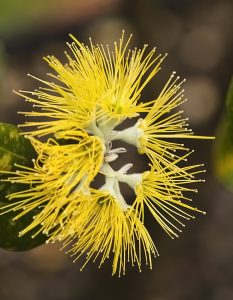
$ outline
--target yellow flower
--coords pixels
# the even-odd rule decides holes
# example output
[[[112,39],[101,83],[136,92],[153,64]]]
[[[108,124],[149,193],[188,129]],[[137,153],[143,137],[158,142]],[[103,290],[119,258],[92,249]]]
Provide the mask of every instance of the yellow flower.
[[[202,138],[191,133],[181,112],[170,112],[183,102],[182,82],[173,73],[157,98],[144,103],[140,102],[143,89],[159,70],[165,56],[157,55],[155,49],[147,53],[147,45],[141,49],[127,50],[131,37],[125,42],[123,33],[119,43],[115,43],[112,51],[107,47],[92,44],[88,47],[73,38],[74,42],[68,45],[73,56],[66,53],[68,63],[64,65],[52,55],[45,58],[55,73],[48,74],[53,81],[45,81],[34,77],[44,85],[33,92],[19,91],[20,95],[33,104],[35,111],[23,113],[31,120],[20,126],[25,128],[24,135],[30,139],[38,155],[33,167],[18,166],[18,171],[9,174],[8,182],[26,184],[25,190],[9,195],[11,202],[4,212],[15,210],[17,219],[38,207],[38,211],[31,224],[20,233],[20,236],[35,228],[39,228],[35,236],[41,232],[47,235],[47,242],[63,241],[65,247],[72,243],[71,249],[67,251],[74,257],[74,261],[86,254],[86,263],[91,260],[99,262],[100,267],[108,257],[112,262],[112,273],[120,275],[125,273],[127,263],[138,266],[140,271],[143,261],[152,268],[152,256],[159,255],[144,223],[144,212],[147,208],[159,224],[172,238],[178,236],[179,226],[184,226],[183,220],[195,218],[189,211],[203,212],[190,205],[191,199],[186,197],[185,192],[196,192],[189,185],[203,180],[194,179],[194,175],[204,171],[198,170],[201,165],[183,166],[190,153],[183,155],[173,154],[177,150],[188,150],[179,142],[170,141],[171,138]],[[151,162],[148,169],[141,173],[127,173],[133,165],[129,162],[115,171],[110,164],[127,151],[124,147],[114,148],[114,139],[136,146],[140,154],[146,154]],[[134,201],[131,205],[121,192],[121,183],[127,184],[135,193]],[[135,125],[120,131],[115,128],[127,118],[135,118]],[[94,187],[96,178],[100,173],[106,182],[98,189]]]
[[[19,234],[21,235],[40,225],[40,229],[34,236],[41,231],[46,234],[57,227],[58,223],[62,225],[61,218],[61,213],[69,203],[69,195],[76,192],[81,185],[84,188],[89,185],[99,171],[103,161],[103,153],[102,144],[99,138],[94,136],[90,136],[84,132],[80,132],[79,136],[72,136],[72,144],[59,145],[57,141],[50,139],[45,143],[43,143],[31,138],[31,142],[38,154],[37,160],[33,162],[35,168],[30,168],[18,165],[19,169],[9,180],[13,183],[18,183],[27,185],[27,189],[9,195],[9,199],[17,199],[18,201],[8,205],[7,209],[16,211],[21,210],[20,214],[16,215],[16,220],[35,208],[39,208],[40,212],[35,216],[32,223]]]
[[[112,275],[116,274],[120,275],[125,273],[127,263],[138,266],[140,272],[143,259],[152,269],[152,256],[158,255],[157,251],[150,235],[134,208],[132,207],[126,210],[121,208],[113,195],[106,191],[91,190],[89,196],[86,201],[82,201],[82,209],[79,209],[77,216],[65,224],[68,237],[63,246],[72,243],[72,248],[68,252],[75,257],[74,262],[82,256],[86,256],[86,261],[80,270],[82,270],[89,261],[98,262],[99,268],[103,264],[105,260],[110,258],[112,261]]]
[[[156,170],[155,166],[152,166],[151,170],[142,174],[142,179],[141,184],[138,184],[135,188],[135,192],[137,196],[135,202],[139,201],[140,202],[147,207],[156,220],[171,238],[178,237],[178,233],[183,231],[178,226],[186,227],[182,220],[188,220],[196,218],[188,211],[194,211],[205,214],[205,212],[191,206],[190,203],[192,200],[184,195],[185,192],[197,192],[197,190],[189,187],[187,185],[197,182],[204,182],[204,180],[194,178],[194,174],[205,172],[205,170],[195,170],[203,165],[192,165],[194,166],[182,167],[179,173],[173,169],[172,171],[167,168],[165,168],[160,171]]]
[[[61,130],[66,131],[66,130],[84,128],[90,131],[97,131],[96,124],[98,124],[99,129],[97,134],[106,134],[125,119],[135,117],[140,113],[148,111],[148,107],[149,103],[139,103],[140,94],[147,84],[161,68],[159,67],[165,56],[157,55],[154,49],[146,55],[147,44],[141,49],[127,50],[131,36],[125,44],[123,34],[119,44],[114,43],[114,52],[110,51],[109,47],[94,46],[90,39],[90,47],[88,47],[78,41],[72,36],[74,42],[68,45],[72,52],[73,58],[66,53],[68,59],[68,63],[64,65],[57,59],[53,56],[46,57],[45,60],[56,73],[48,74],[55,82],[45,81],[32,76],[45,85],[35,92],[22,91],[18,93],[28,101],[33,103],[35,107],[40,108],[40,111],[26,112],[25,116],[48,118],[46,121],[31,121],[21,126],[26,127],[37,126],[36,130],[29,130],[27,134],[33,136],[40,136],[57,133]]]
[[[166,84],[163,88],[158,97],[154,100],[149,108],[148,112],[144,119],[140,118],[137,121],[134,126],[125,129],[121,131],[113,130],[111,137],[112,141],[120,139],[137,147],[139,153],[147,155],[152,163],[156,163],[158,168],[161,166],[167,166],[170,162],[175,160],[179,157],[174,153],[178,150],[183,150],[188,151],[189,149],[179,142],[173,141],[176,139],[185,139],[189,138],[196,139],[213,139],[213,137],[199,136],[193,134],[192,130],[188,128],[188,118],[182,117],[183,112],[182,110],[171,113],[171,112],[188,99],[184,99],[184,91],[181,87],[185,80],[181,81],[179,76],[175,77],[175,72],[173,72]],[[176,165],[169,165],[174,167]]]

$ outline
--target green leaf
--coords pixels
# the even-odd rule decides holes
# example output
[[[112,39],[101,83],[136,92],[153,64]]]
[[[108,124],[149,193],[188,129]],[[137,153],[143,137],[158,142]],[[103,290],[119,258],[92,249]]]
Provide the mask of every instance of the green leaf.
[[[21,131],[15,126],[11,124],[0,123],[0,171],[13,171],[16,169],[15,164],[27,166],[32,166],[32,159],[36,157],[36,153],[30,141],[20,134]],[[16,221],[13,220],[14,212],[10,212],[0,215],[0,247],[9,250],[22,251],[31,249],[45,242],[46,236],[39,234],[33,240],[31,237],[34,232],[27,233],[21,237],[18,236],[19,232],[31,223],[33,215],[38,213],[38,211],[34,210]],[[12,184],[11,182],[0,182],[0,207],[6,206],[9,202],[6,196],[12,193],[25,189],[25,185],[19,184]],[[4,179],[8,177],[8,175],[0,172],[0,179]]]
[[[219,124],[216,136],[216,141],[214,151],[214,166],[216,175],[219,179],[221,181],[227,186],[233,189],[233,78],[232,79],[228,91],[226,99],[226,110]]]
[[[18,164],[26,166],[32,166],[32,158],[36,157],[35,151],[29,140],[20,134],[21,131],[14,125],[10,124],[0,123],[0,171],[12,171],[16,169],[14,164]],[[8,182],[0,182],[0,191],[1,201],[7,201],[6,196],[8,194],[11,192],[15,192],[21,189],[23,185],[15,184],[12,187],[12,184]],[[3,179],[9,176],[0,173],[0,179]]]
[[[13,169],[15,163],[23,165],[31,165],[31,158],[35,158],[36,154],[34,149],[29,140],[24,137],[25,136],[20,135],[20,130],[15,126],[11,124],[0,123],[0,171],[9,171]]]
[[[33,219],[33,215],[37,212],[31,210],[31,212],[22,217],[16,221],[13,220],[14,216],[15,216],[13,212],[9,212],[0,216],[0,247],[6,250],[17,251],[24,251],[29,250],[44,243],[45,243],[47,237],[45,235],[39,234],[34,238],[31,236],[37,231],[29,232],[19,238],[18,233],[31,223]],[[0,201],[0,207],[4,207],[7,203]]]

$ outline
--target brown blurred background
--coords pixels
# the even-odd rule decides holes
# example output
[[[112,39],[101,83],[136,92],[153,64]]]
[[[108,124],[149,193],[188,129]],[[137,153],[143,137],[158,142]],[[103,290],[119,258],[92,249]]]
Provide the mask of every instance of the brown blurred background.
[[[72,33],[80,40],[86,42],[89,36],[97,43],[110,43],[120,37],[122,29],[134,34],[134,43],[140,46],[147,42],[152,47],[157,46],[160,53],[168,52],[169,55],[156,81],[149,87],[143,97],[152,99],[173,70],[183,77],[187,77],[186,95],[189,99],[183,108],[190,119],[190,125],[197,134],[213,135],[223,109],[226,90],[232,75],[233,25],[233,1],[229,0],[203,1],[175,0],[43,0],[38,1],[24,0],[0,0],[0,121],[16,123],[23,122],[23,117],[16,113],[25,109],[25,103],[12,93],[12,89],[33,89],[37,84],[26,76],[27,72],[43,77],[49,69],[42,60],[42,56],[53,54],[64,60],[65,42],[69,40],[68,33]],[[197,205],[207,211],[206,217],[199,216],[189,224],[179,239],[172,241],[151,219],[149,226],[161,256],[156,260],[152,272],[146,269],[141,273],[129,267],[126,276],[122,278],[112,277],[110,265],[106,264],[99,271],[96,265],[90,264],[80,273],[80,264],[73,264],[71,259],[59,250],[60,244],[44,246],[25,253],[14,253],[0,250],[0,300],[87,300],[91,299],[112,300],[229,300],[233,299],[233,194],[218,183],[213,174],[212,167],[212,151],[213,143],[208,141],[195,141],[187,143],[197,151],[192,158],[193,162],[204,162],[207,170],[206,178],[207,182],[199,187],[199,193],[195,198]]]

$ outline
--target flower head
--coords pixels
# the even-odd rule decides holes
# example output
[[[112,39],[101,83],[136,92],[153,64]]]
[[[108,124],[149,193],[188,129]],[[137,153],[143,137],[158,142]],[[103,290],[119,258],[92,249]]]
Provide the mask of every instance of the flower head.
[[[145,225],[145,209],[149,210],[154,218],[171,237],[177,237],[181,227],[185,226],[183,221],[195,218],[191,212],[203,212],[190,205],[191,200],[186,196],[186,192],[197,192],[189,185],[203,180],[195,179],[195,175],[204,171],[198,169],[203,165],[185,166],[185,162],[190,154],[174,154],[176,150],[188,150],[185,146],[174,139],[187,138],[198,138],[187,128],[186,119],[182,117],[182,112],[173,110],[184,101],[181,81],[173,73],[157,98],[151,101],[141,102],[141,93],[150,80],[156,75],[165,56],[157,55],[155,49],[147,53],[147,45],[140,49],[128,50],[129,39],[125,41],[124,32],[119,42],[114,44],[113,52],[108,46],[96,45],[85,46],[73,37],[73,43],[68,44],[72,55],[65,53],[69,63],[64,65],[52,55],[44,58],[55,73],[48,74],[53,81],[45,81],[34,77],[44,85],[34,92],[20,91],[20,95],[33,104],[35,111],[23,113],[31,119],[21,126],[25,130],[24,135],[29,138],[38,155],[33,167],[18,166],[18,171],[10,173],[9,182],[27,185],[25,189],[8,196],[11,201],[5,212],[13,210],[17,212],[15,219],[19,218],[35,208],[39,208],[31,224],[22,231],[20,235],[39,227],[35,237],[40,231],[47,235],[47,242],[63,241],[65,247],[71,243],[70,252],[75,261],[81,256],[86,255],[86,262],[99,260],[100,267],[107,258],[112,259],[112,273],[121,275],[125,273],[127,263],[138,266],[140,271],[144,260],[152,268],[152,257],[158,254],[152,239]],[[139,154],[146,154],[150,160],[149,168],[141,173],[130,173],[132,164],[128,163],[116,170],[112,168],[111,163],[128,150],[124,147],[114,148],[114,140],[119,140],[137,147]],[[131,205],[122,193],[120,183],[125,183],[135,193],[135,199]],[[135,118],[135,125],[120,131],[116,127],[128,118]],[[93,183],[99,173],[104,177],[104,184],[97,189]]]

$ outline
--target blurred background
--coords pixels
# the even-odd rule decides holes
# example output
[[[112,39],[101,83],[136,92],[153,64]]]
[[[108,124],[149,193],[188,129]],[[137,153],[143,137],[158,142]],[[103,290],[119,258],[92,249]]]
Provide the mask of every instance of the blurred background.
[[[233,25],[233,0],[195,1],[183,0],[11,0],[0,0],[0,121],[17,124],[24,121],[23,117],[16,112],[25,110],[26,105],[19,97],[12,93],[13,89],[32,89],[38,84],[25,75],[29,73],[44,78],[48,69],[42,57],[51,53],[64,61],[65,42],[69,40],[68,34],[72,32],[80,41],[87,42],[90,35],[95,43],[110,43],[119,39],[122,29],[134,34],[133,43],[141,46],[147,42],[152,49],[155,45],[160,53],[170,53],[159,74],[143,95],[143,99],[153,99],[174,69],[187,80],[185,87],[188,100],[183,106],[185,113],[190,119],[190,124],[196,134],[203,135],[214,135],[218,122],[223,110],[226,91],[232,75]],[[87,300],[92,299],[111,300],[187,300],[233,300],[233,193],[225,189],[214,177],[212,160],[213,141],[195,141],[187,143],[197,150],[192,158],[193,162],[204,162],[207,170],[206,183],[199,186],[199,194],[195,196],[195,203],[208,213],[205,217],[199,216],[187,226],[180,238],[173,242],[151,219],[149,227],[161,256],[156,260],[152,271],[145,268],[142,273],[129,267],[126,276],[121,278],[112,277],[110,265],[106,264],[99,271],[96,265],[90,263],[83,272],[79,272],[80,264],[73,264],[69,256],[58,250],[61,245],[42,246],[26,253],[16,253],[0,250],[0,300]]]

